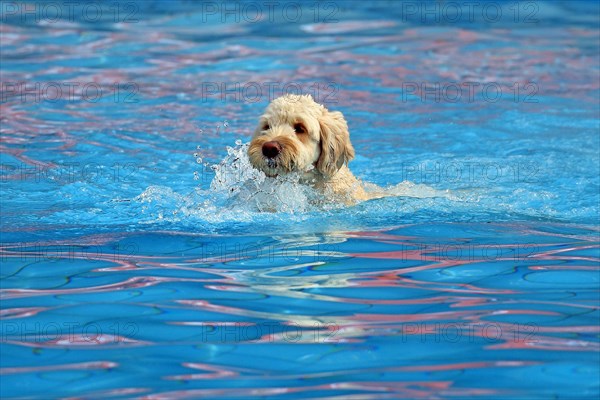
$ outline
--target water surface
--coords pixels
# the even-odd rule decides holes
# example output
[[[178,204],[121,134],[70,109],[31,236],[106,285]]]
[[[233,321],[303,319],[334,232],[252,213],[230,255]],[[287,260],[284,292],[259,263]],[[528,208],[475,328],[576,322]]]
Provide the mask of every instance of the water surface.
[[[97,22],[80,15],[55,21],[26,19],[2,5],[2,144],[1,395],[7,398],[262,398],[596,398],[599,393],[599,128],[598,6],[588,2],[519,2],[517,11],[504,4],[499,20],[480,12],[453,20],[438,7],[438,21],[387,2],[334,2],[300,6],[304,12],[296,22],[278,13],[255,22],[229,15],[185,1],[161,2],[122,3],[118,19],[107,10]],[[316,194],[292,181],[263,183],[247,166],[243,148],[271,97],[299,89],[346,116],[357,156],[349,165],[358,177],[400,195],[352,206],[310,202]]]

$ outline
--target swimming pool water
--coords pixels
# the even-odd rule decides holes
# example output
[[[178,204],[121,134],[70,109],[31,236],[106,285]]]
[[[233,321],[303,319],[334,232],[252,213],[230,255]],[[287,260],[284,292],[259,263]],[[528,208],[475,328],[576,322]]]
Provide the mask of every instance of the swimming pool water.
[[[279,3],[270,17],[265,2],[146,2],[92,3],[105,12],[98,18],[76,5],[71,19],[64,4],[55,3],[63,15],[54,21],[47,3],[2,2],[1,47],[1,322],[0,389],[3,398],[405,398],[596,398],[600,391],[599,299],[600,83],[598,7],[594,2],[479,2],[470,17],[466,3],[456,2],[462,16],[455,18],[450,3],[366,2]],[[346,116],[357,156],[349,166],[364,181],[381,186],[396,196],[349,206],[318,200],[318,194],[291,179],[266,182],[249,168],[244,149],[258,118],[272,97],[300,90]],[[262,12],[255,22],[250,4]]]

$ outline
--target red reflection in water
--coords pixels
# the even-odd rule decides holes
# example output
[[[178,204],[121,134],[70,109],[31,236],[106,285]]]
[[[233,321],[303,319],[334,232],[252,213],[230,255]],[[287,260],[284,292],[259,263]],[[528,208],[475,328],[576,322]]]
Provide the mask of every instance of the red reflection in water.
[[[4,368],[0,368],[0,375],[28,373],[61,371],[70,370],[79,370],[110,369],[118,367],[118,364],[114,362],[104,361],[97,361],[93,362],[88,362],[67,364],[49,365],[44,366],[24,367]]]
[[[233,397],[272,396],[284,394],[303,393],[309,394],[316,391],[358,391],[372,399],[422,398],[430,398],[437,396],[477,396],[498,394],[503,392],[488,389],[468,388],[453,388],[453,381],[439,381],[435,382],[421,381],[412,381],[396,382],[380,381],[342,382],[319,385],[293,387],[241,388],[200,389],[173,391],[145,396],[140,399],[151,400],[178,398],[191,398],[224,396]]]
[[[137,346],[151,344],[148,342],[132,339],[122,336],[103,333],[101,334],[91,334],[71,333],[67,335],[60,335],[58,339],[43,341],[28,341],[6,340],[4,341],[11,344],[38,348],[39,347],[77,347],[116,346]]]

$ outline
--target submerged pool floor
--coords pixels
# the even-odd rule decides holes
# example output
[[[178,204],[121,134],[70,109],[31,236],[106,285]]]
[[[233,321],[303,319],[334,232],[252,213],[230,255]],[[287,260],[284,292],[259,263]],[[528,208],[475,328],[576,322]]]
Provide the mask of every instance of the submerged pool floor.
[[[396,399],[401,398],[597,398],[600,393],[600,223],[599,7],[589,2],[488,2],[456,19],[440,2],[424,14],[419,1],[393,7],[389,1],[299,4],[299,18],[276,7],[255,21],[244,7],[227,14],[220,3],[166,2],[116,2],[97,19],[75,7],[75,17],[50,18],[42,3],[2,5],[1,145],[0,395],[4,398],[282,398]],[[346,117],[357,156],[349,166],[360,179],[383,187],[397,195],[352,206],[314,200],[315,193],[293,181],[260,181],[249,171],[244,149],[263,110],[274,96],[300,90]]]

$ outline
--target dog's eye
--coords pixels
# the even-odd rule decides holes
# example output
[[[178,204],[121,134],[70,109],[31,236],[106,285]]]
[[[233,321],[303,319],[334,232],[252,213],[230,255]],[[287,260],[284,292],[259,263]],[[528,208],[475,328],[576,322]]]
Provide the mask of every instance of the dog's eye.
[[[296,134],[301,134],[306,133],[306,129],[303,124],[299,123],[296,123],[294,126],[294,130]]]
[[[265,131],[270,129],[270,127],[268,123],[264,123],[262,127],[262,130]]]

